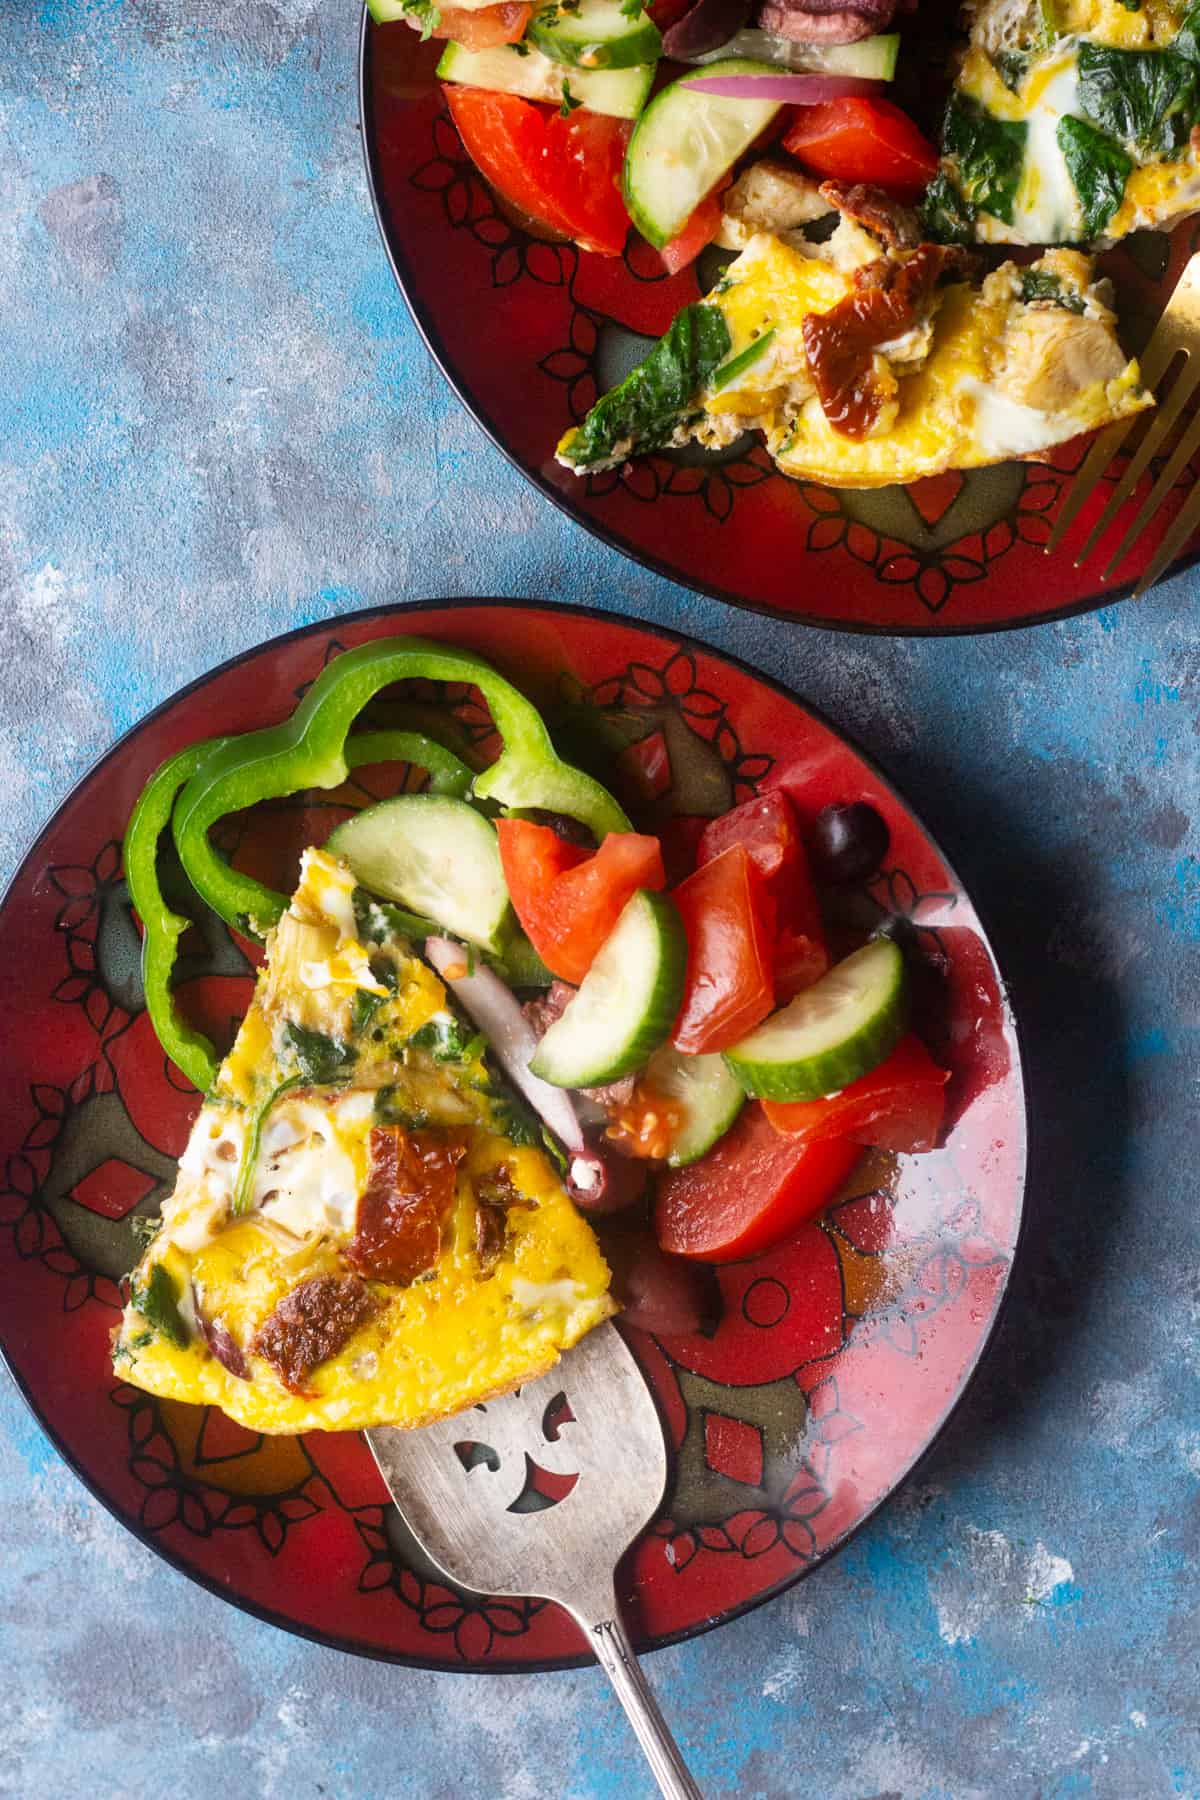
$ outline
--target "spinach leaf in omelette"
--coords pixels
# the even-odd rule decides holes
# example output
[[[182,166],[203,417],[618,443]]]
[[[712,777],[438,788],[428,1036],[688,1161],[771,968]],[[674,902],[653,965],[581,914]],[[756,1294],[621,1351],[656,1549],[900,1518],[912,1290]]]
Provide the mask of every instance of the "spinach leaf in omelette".
[[[564,440],[560,454],[578,469],[611,460],[626,445],[630,453],[663,448],[677,427],[695,410],[701,390],[731,350],[731,340],[726,320],[716,305],[697,303],[684,308],[644,360],[615,388],[596,403],[580,426]]]
[[[1005,223],[1011,223],[1023,168],[1028,130],[1026,123],[999,120],[976,101],[961,94],[952,94],[945,116],[943,139],[945,151],[957,164],[957,184],[964,199],[975,209],[988,212]]]
[[[179,1310],[177,1289],[173,1278],[163,1263],[158,1262],[151,1267],[147,1280],[143,1283],[135,1278],[131,1283],[130,1296],[132,1304],[152,1328],[178,1348],[186,1346],[189,1340],[189,1333]]]
[[[1088,237],[1099,236],[1121,205],[1127,181],[1134,167],[1132,160],[1118,144],[1084,120],[1069,115],[1059,121],[1056,136],[1080,203],[1085,232]]]
[[[976,208],[965,200],[945,170],[941,170],[927,188],[919,211],[924,232],[935,242],[967,244],[973,240]]]
[[[1190,60],[1172,50],[1124,50],[1084,41],[1078,46],[1079,106],[1093,125],[1146,158],[1172,155],[1186,140],[1198,113],[1197,71]]]
[[[320,1032],[307,1029],[289,1020],[285,1028],[285,1034],[301,1074],[305,1080],[315,1085],[331,1085],[345,1079],[357,1055],[354,1047]]]
[[[1081,315],[1085,310],[1085,300],[1080,294],[1066,288],[1059,277],[1047,270],[1034,267],[1021,270],[1019,294],[1022,302],[1048,301],[1069,311]]]

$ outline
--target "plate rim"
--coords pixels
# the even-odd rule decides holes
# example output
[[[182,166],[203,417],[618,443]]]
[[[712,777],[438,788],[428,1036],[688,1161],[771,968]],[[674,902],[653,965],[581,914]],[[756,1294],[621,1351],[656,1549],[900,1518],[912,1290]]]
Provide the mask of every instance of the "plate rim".
[[[583,514],[534,467],[527,467],[505,442],[498,424],[481,408],[455,370],[450,353],[435,322],[410,291],[407,266],[391,242],[384,215],[373,106],[370,94],[372,19],[365,5],[360,30],[357,76],[360,144],[372,213],[383,249],[401,298],[429,356],[460,405],[512,468],[570,521],[605,546],[662,579],[722,604],[785,624],[855,636],[914,639],[980,637],[1059,623],[1119,604],[1133,596],[1139,575],[1111,590],[1094,591],[1062,607],[1033,616],[976,624],[962,623],[888,626],[866,621],[831,619],[799,611],[784,611],[680,573],[653,554],[633,547],[621,532]],[[1200,564],[1200,544],[1171,564],[1149,592]]]
[[[692,634],[592,605],[541,599],[463,595],[403,600],[326,616],[245,646],[173,691],[120,734],[91,763],[71,785],[36,833],[0,896],[0,924],[17,887],[24,880],[64,811],[121,750],[179,702],[259,653],[346,624],[357,624],[420,611],[457,611],[480,607],[559,613],[651,634],[725,663],[804,711],[846,745],[914,820],[970,903],[1001,984],[1002,1004],[1013,1036],[1019,1080],[1023,1136],[1017,1181],[1020,1212],[1009,1263],[993,1316],[959,1385],[922,1448],[860,1520],[820,1556],[758,1594],[694,1626],[666,1634],[638,1654],[647,1655],[697,1639],[776,1600],[840,1555],[917,1474],[970,1394],[993,1351],[1011,1298],[1014,1274],[1029,1224],[1029,1178],[1035,1111],[1023,1030],[997,957],[988,919],[920,812],[857,738],[785,683]],[[49,1443],[73,1475],[116,1522],[178,1574],[257,1620],[329,1649],[391,1665],[457,1675],[535,1674],[591,1667],[596,1659],[586,1653],[531,1661],[434,1662],[404,1651],[392,1651],[337,1635],[279,1615],[270,1608],[230,1591],[218,1578],[192,1566],[137,1521],[126,1517],[84,1470],[45,1417],[39,1403],[11,1361],[0,1330],[0,1362]]]

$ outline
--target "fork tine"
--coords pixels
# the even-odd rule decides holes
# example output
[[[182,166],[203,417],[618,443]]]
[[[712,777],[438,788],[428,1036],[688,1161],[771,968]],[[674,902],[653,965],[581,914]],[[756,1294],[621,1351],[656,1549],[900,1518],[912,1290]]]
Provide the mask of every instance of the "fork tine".
[[[1053,531],[1045,547],[1046,555],[1054,552],[1068,531],[1135,422],[1135,417],[1116,422],[1098,435],[1072,483],[1065,503],[1057,518]]]
[[[1200,444],[1200,415],[1184,432],[1150,492],[1102,574],[1106,580],[1132,547],[1149,520],[1162,504]],[[1196,376],[1189,384],[1189,396],[1200,379],[1200,359],[1195,359],[1197,364]],[[1174,402],[1175,390],[1169,398]]]
[[[1194,392],[1200,377],[1200,360],[1189,354],[1169,393],[1150,420],[1146,433],[1113,492],[1104,510],[1075,559],[1075,567],[1081,566],[1110,527],[1119,509],[1132,494],[1138,481],[1154,455],[1165,443],[1179,416]],[[1162,496],[1161,478],[1152,495],[1154,507],[1160,503]],[[1144,506],[1138,522],[1139,531],[1147,514]]]
[[[1200,485],[1196,485],[1187,498],[1134,590],[1134,597],[1139,598],[1159,579],[1184,548],[1192,535],[1200,526]]]
[[[1141,416],[1137,414],[1111,425],[1098,435],[1072,483],[1070,491],[1045,549],[1048,555],[1060,544],[1126,437]],[[1142,358],[1141,379],[1144,387],[1153,388],[1162,377],[1179,346],[1164,319],[1154,333]]]

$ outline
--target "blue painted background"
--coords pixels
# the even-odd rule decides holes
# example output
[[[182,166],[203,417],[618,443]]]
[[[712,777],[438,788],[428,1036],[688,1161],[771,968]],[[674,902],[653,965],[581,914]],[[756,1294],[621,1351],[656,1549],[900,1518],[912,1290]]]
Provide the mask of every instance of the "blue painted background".
[[[1145,1800],[1200,1793],[1197,1567],[1200,1551],[1200,1230],[1194,1171],[1200,1002],[1195,576],[1168,583],[1140,605],[994,639],[895,644],[799,632],[696,599],[608,554],[524,486],[451,399],[395,295],[364,194],[356,116],[353,0],[0,0],[0,876],[89,760],[175,687],[246,644],[350,606],[434,594],[532,594],[591,602],[692,631],[791,682],[855,732],[913,794],[987,904],[1028,1032],[1038,1113],[1032,1231],[990,1370],[914,1484],[843,1556],[769,1609],[653,1661],[652,1672],[707,1794],[749,1800],[973,1800],[977,1796]],[[407,1673],[318,1650],[239,1615],[168,1569],[115,1525],[64,1469],[6,1382],[0,1390],[0,1654],[0,1794],[23,1800],[80,1793],[149,1800],[169,1792],[285,1800],[640,1795],[649,1791],[599,1674],[480,1679]]]

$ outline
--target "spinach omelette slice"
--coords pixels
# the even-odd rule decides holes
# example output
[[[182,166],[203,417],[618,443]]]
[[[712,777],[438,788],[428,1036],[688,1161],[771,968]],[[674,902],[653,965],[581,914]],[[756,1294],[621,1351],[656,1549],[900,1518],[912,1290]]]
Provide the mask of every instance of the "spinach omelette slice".
[[[1167,228],[1200,206],[1200,4],[1188,8],[1169,0],[981,0],[966,11],[969,39],[944,117],[941,170],[926,195],[925,225],[941,241],[1046,244],[1113,242],[1140,228]]]
[[[252,1431],[279,1432],[425,1424],[519,1385],[551,1367],[559,1353],[612,1313],[608,1270],[590,1228],[569,1199],[539,1135],[492,1080],[482,1043],[449,1011],[442,983],[389,925],[388,911],[357,889],[349,869],[325,852],[310,849],[303,857],[299,888],[271,937],[249,1011],[194,1124],[162,1222],[130,1279],[130,1298],[114,1340],[114,1367],[132,1385],[168,1399],[214,1404]]]

